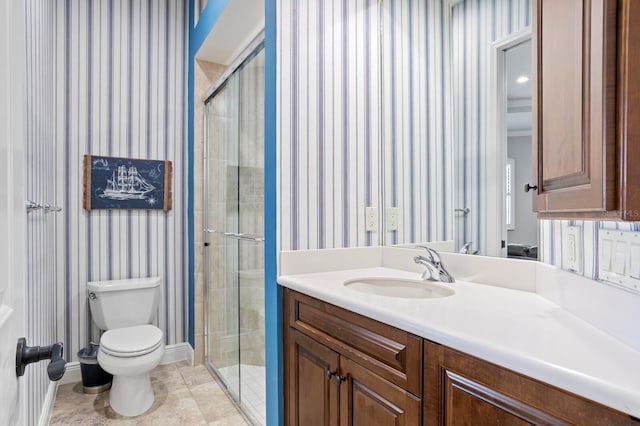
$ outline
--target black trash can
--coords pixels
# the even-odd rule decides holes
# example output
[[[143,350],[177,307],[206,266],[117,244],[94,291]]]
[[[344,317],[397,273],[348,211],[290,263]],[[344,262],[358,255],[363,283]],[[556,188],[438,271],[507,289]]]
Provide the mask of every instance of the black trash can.
[[[89,394],[97,394],[110,389],[113,377],[113,376],[102,369],[98,363],[97,360],[99,345],[90,344],[89,346],[82,348],[77,354],[80,362],[83,390],[83,392]]]

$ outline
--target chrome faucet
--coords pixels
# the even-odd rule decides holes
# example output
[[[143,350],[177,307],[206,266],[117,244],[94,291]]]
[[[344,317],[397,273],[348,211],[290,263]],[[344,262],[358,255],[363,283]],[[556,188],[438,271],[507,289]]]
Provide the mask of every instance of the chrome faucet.
[[[434,281],[439,282],[454,283],[455,279],[451,276],[444,266],[438,253],[434,250],[426,246],[419,245],[415,247],[424,249],[427,253],[426,257],[424,256],[418,255],[414,257],[414,263],[421,264],[427,268],[422,275],[422,280]]]
[[[460,254],[469,254],[470,252],[470,248],[472,244],[472,242],[468,242],[463,245],[463,246],[459,251]]]

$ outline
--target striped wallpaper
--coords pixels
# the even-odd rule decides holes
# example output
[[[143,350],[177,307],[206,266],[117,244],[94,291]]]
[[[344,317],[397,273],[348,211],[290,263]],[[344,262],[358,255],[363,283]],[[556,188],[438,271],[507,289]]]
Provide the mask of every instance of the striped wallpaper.
[[[46,0],[29,0],[24,2],[26,21],[26,41],[27,103],[28,107],[27,118],[26,165],[27,187],[26,199],[41,203],[56,205],[56,178],[59,168],[55,161],[56,147],[55,133],[51,131],[55,126],[53,110],[55,105],[56,87],[50,83],[56,78],[52,73],[51,65],[56,55],[54,40],[55,29],[54,4]],[[56,214],[35,211],[27,215],[27,311],[26,338],[29,345],[46,346],[57,341],[56,328],[57,307],[54,302],[56,298]],[[50,381],[46,372],[47,362],[39,362],[29,366],[24,377],[27,388],[27,413],[26,424],[37,424]]]
[[[439,1],[401,0],[384,0],[380,3],[382,11],[382,94],[380,126],[382,130],[382,139],[384,166],[382,176],[385,207],[397,207],[399,214],[397,232],[386,232],[385,244],[394,244],[449,240],[453,239],[452,218],[452,145],[447,130],[445,113],[447,104],[444,72],[443,3]]]
[[[65,210],[59,215],[57,244],[58,264],[58,336],[64,340],[67,357],[74,360],[78,349],[99,337],[93,327],[86,296],[87,281],[159,275],[163,278],[162,296],[157,323],[165,334],[165,344],[175,344],[186,339],[187,292],[186,265],[187,251],[185,105],[186,35],[187,3],[168,0],[118,0],[108,1],[58,0],[55,4],[56,35],[55,40],[56,57],[53,68],[55,75],[55,138],[58,144],[56,155],[49,158],[57,165],[59,174],[56,198]],[[130,157],[173,161],[173,209],[167,213],[152,211],[99,210],[88,213],[82,209],[82,159],[84,154]]]
[[[455,81],[445,73],[445,13],[452,0],[334,0],[312,1],[281,0],[278,5],[278,113],[279,167],[279,211],[280,249],[300,249],[380,244],[382,232],[386,243],[395,244],[453,239],[455,234],[466,240],[482,241],[483,225],[477,226],[488,215],[483,200],[485,127],[482,120],[486,121],[482,100],[486,95],[485,81],[488,71],[486,55],[479,54],[478,47],[526,26],[530,19],[530,0],[464,0],[454,8],[452,31],[456,54],[465,64],[458,79],[462,85],[459,93],[465,121],[453,133],[463,139],[464,151],[454,159],[453,140],[446,112],[450,105],[444,88]],[[386,207],[398,207],[398,230],[390,233],[381,228]],[[378,233],[365,232],[365,208],[371,206],[379,209]],[[473,207],[466,229],[463,221],[452,218],[451,212],[455,205]],[[465,190],[453,192],[454,169],[465,183]]]
[[[278,120],[277,127],[279,146],[278,218],[279,248],[283,250],[358,246],[380,244],[379,233],[365,233],[365,207],[380,207],[380,128],[379,53],[379,2],[375,0],[279,0],[277,14]]]

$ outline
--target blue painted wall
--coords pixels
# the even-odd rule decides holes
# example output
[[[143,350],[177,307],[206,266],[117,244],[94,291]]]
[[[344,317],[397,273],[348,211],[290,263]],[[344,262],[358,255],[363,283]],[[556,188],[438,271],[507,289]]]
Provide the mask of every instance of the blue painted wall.
[[[277,193],[273,189],[277,188],[277,72],[277,15],[276,0],[265,0],[265,138],[264,142],[265,156],[265,192],[264,196],[265,214],[265,293],[266,391],[267,425],[283,425],[283,395],[282,332],[282,289],[276,282],[277,276]]]
[[[227,5],[228,0],[210,0],[200,16],[197,24],[194,28],[195,14],[195,5],[194,0],[189,0],[189,14],[188,23],[189,35],[187,91],[188,153],[187,159],[188,163],[188,204],[187,208],[188,226],[188,282],[188,304],[187,308],[189,313],[188,324],[188,340],[193,348],[195,344],[195,319],[194,315],[195,277],[194,259],[195,255],[194,214],[194,124],[195,120],[194,113],[194,63],[196,54],[209,33],[215,25],[221,13]]]

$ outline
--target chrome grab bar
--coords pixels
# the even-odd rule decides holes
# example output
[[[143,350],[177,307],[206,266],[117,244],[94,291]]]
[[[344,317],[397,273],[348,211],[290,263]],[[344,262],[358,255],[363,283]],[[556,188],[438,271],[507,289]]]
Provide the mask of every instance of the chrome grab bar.
[[[210,229],[204,229],[205,232],[209,233],[213,233],[222,235],[228,238],[245,241],[258,242],[263,242],[266,240],[262,237],[255,236],[251,235],[248,235],[240,233],[226,232]]]

